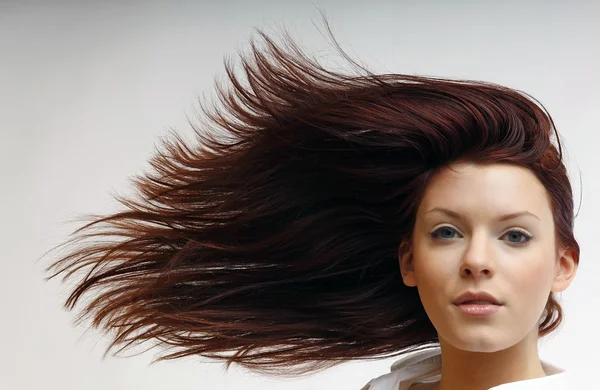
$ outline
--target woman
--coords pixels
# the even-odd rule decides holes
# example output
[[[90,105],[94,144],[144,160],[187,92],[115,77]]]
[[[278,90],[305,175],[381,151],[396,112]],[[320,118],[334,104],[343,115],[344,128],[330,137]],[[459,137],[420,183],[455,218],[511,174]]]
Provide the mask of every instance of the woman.
[[[552,294],[566,289],[576,273],[580,250],[573,234],[573,200],[558,137],[550,117],[541,106],[525,94],[493,84],[392,74],[374,75],[351,61],[361,73],[349,76],[327,70],[301,52],[290,40],[284,47],[261,33],[264,46],[253,42],[251,54],[242,57],[243,78],[226,65],[232,88],[217,88],[221,104],[205,111],[210,121],[194,127],[199,143],[191,146],[176,135],[151,161],[155,171],[135,179],[138,199],[118,198],[127,209],[113,215],[95,217],[68,242],[72,249],[48,267],[52,277],[86,271],[65,303],[72,310],[85,294],[97,292],[81,311],[80,319],[92,317],[94,325],[117,333],[110,348],[152,341],[177,349],[159,360],[195,355],[216,358],[268,373],[308,373],[349,360],[403,355],[392,372],[370,382],[365,389],[508,389],[561,386],[565,375],[538,358],[537,339],[552,332],[562,321],[561,308]]]

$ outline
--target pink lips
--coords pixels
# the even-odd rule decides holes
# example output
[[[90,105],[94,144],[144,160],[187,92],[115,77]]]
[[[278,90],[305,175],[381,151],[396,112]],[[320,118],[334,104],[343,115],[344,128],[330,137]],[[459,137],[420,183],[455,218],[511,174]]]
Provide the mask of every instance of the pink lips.
[[[463,294],[453,301],[453,304],[457,306],[462,313],[473,316],[487,316],[495,313],[500,310],[500,308],[503,304],[491,295],[485,292],[468,292]]]

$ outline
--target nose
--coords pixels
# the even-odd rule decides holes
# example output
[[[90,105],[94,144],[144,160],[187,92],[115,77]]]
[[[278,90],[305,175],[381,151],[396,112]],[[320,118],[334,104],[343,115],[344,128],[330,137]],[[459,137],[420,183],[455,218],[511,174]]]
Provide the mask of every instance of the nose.
[[[462,260],[460,268],[460,276],[472,278],[492,277],[495,272],[494,267],[493,256],[494,256],[491,243],[484,233],[473,235],[467,247]]]

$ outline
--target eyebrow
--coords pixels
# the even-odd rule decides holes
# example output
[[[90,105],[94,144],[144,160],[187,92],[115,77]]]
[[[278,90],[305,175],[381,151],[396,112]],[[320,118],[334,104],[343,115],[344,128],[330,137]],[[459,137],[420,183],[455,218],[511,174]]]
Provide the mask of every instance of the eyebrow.
[[[498,217],[497,221],[504,221],[517,218],[523,216],[530,216],[540,220],[540,218],[531,212],[525,211],[516,212],[507,214]],[[435,212],[439,212],[447,215],[454,218],[459,219],[464,219],[461,215],[451,210],[443,208],[436,207],[427,211],[426,213]]]

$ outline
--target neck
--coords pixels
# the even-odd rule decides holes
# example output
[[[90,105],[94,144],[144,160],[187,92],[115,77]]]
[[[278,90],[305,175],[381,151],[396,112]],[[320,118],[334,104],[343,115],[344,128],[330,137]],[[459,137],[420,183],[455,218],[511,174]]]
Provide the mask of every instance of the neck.
[[[442,365],[441,378],[438,389],[443,390],[455,389],[470,390],[487,390],[495,386],[512,382],[542,377],[546,375],[539,358],[537,344],[537,333],[528,336],[520,342],[510,348],[495,352],[470,352],[458,349],[440,339],[442,358]]]

